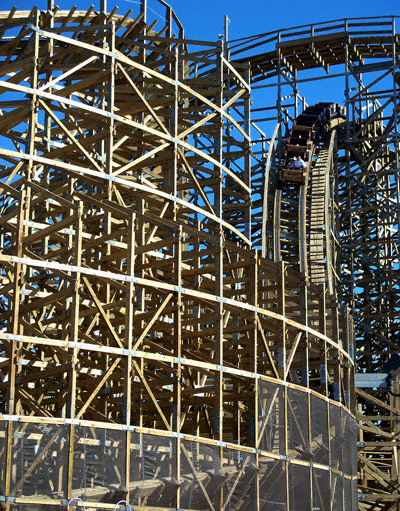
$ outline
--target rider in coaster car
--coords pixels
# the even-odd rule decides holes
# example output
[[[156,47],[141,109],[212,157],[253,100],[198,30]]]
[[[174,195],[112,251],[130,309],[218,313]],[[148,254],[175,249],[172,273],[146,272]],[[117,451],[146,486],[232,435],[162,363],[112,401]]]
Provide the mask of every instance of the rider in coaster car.
[[[294,168],[300,170],[300,169],[304,169],[306,165],[305,164],[304,160],[302,159],[300,155],[299,154],[294,162]]]

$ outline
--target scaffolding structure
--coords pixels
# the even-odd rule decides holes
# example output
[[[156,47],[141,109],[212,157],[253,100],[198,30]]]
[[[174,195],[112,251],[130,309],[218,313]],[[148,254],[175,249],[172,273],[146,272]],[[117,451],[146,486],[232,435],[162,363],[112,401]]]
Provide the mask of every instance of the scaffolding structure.
[[[397,398],[387,401],[387,389],[356,389],[354,368],[368,374],[378,370],[397,346],[399,198],[398,96],[398,41],[394,19],[345,21],[272,33],[230,43],[189,40],[170,5],[158,0],[166,15],[156,21],[143,1],[137,17],[104,11],[60,11],[50,3],[48,10],[0,13],[0,206],[1,266],[0,339],[0,507],[10,510],[64,510],[69,503],[89,509],[252,511],[389,509],[399,501]],[[282,183],[279,174],[286,129],[307,105],[298,88],[321,77],[301,78],[301,69],[326,72],[337,63],[346,84],[347,122],[329,125],[313,142],[313,162],[303,186]],[[356,408],[362,432],[359,504],[357,500]],[[257,103],[257,86],[275,95],[270,103]],[[269,117],[255,122],[252,115],[264,109]],[[378,406],[391,415],[377,414]]]

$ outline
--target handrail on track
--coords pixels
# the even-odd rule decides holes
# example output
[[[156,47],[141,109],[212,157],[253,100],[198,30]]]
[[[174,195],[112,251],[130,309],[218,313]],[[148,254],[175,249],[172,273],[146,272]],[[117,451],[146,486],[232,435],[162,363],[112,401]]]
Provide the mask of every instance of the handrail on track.
[[[295,41],[305,37],[321,37],[335,34],[339,35],[344,32],[350,36],[364,35],[370,33],[369,27],[374,28],[373,34],[378,36],[377,29],[381,28],[382,34],[391,34],[395,33],[396,20],[400,20],[400,16],[394,15],[389,16],[385,16],[354,18],[344,18],[280,29],[251,36],[228,41],[228,46],[231,56],[247,52],[254,48],[266,45],[269,43],[283,39]],[[366,30],[361,31],[356,28],[366,28]]]

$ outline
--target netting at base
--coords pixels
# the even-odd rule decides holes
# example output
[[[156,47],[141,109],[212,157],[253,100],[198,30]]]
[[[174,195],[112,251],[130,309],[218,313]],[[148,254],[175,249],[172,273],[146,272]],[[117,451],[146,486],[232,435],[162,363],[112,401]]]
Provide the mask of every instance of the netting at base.
[[[89,511],[91,503],[96,503],[96,509],[109,509],[128,494],[131,506],[164,510],[177,508],[196,511],[214,510],[235,511],[253,511],[257,503],[261,511],[303,511],[307,505],[314,510],[329,511],[331,502],[333,511],[357,511],[356,483],[356,421],[341,407],[315,395],[261,381],[259,387],[258,449],[248,449],[207,440],[162,432],[146,433],[116,426],[92,427],[90,423],[76,424],[34,423],[28,419],[0,421],[0,503],[8,499],[12,510],[66,509],[67,496],[83,499]],[[12,430],[9,460],[7,457],[7,428]],[[7,476],[11,494],[5,498]],[[49,505],[35,504],[42,499]],[[10,471],[5,470],[10,462]],[[69,487],[69,466],[71,471]]]

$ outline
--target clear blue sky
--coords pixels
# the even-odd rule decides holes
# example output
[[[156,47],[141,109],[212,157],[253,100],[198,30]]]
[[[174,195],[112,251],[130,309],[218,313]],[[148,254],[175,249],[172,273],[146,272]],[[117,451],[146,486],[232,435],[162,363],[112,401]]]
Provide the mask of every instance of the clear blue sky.
[[[400,16],[400,0],[303,0],[303,2],[296,0],[225,0],[170,0],[170,4],[183,24],[187,38],[209,41],[217,41],[219,34],[223,33],[224,15],[228,15],[231,21],[229,27],[229,36],[230,40],[290,27],[352,17]],[[329,80],[329,82],[316,82],[300,86],[300,93],[305,96],[308,104],[324,101],[344,102],[344,80]],[[0,9],[7,11],[15,4],[19,10],[30,10],[35,4],[41,9],[47,9],[47,0],[0,0]],[[131,8],[135,17],[139,12],[140,0],[107,0],[108,11],[116,5],[120,8],[117,13],[124,14]],[[102,0],[53,0],[62,9],[69,9],[75,4],[79,10],[87,9],[92,3],[98,11]],[[164,17],[165,9],[155,0],[147,0],[149,9],[153,11],[149,17]],[[271,104],[271,99],[266,97],[267,92],[253,91],[253,101],[256,107],[266,104]],[[400,33],[400,18],[397,22],[397,32]]]
[[[229,31],[232,39],[288,27],[340,18],[349,17],[400,15],[400,0],[392,0],[280,0],[276,1],[266,0],[201,0],[197,1],[175,0],[171,4],[184,26],[188,36],[200,39],[206,37],[216,38],[223,30],[224,15],[227,14],[231,20]]]
[[[264,0],[171,0],[171,4],[185,28],[187,37],[195,39],[210,40],[216,40],[219,33],[223,32],[224,15],[227,14],[231,20],[229,28],[230,34],[230,39],[256,34],[293,26],[348,17],[400,15],[400,0],[302,0],[280,0],[276,1]],[[47,0],[0,0],[0,10],[8,10],[14,5],[24,10],[36,5],[40,8],[46,8]],[[86,9],[92,2],[98,10],[100,0],[54,0],[61,8],[67,9],[75,4],[80,9]],[[138,0],[108,0],[108,8],[118,5],[121,13],[125,13],[129,8],[137,9]],[[157,4],[155,0],[148,0],[148,5],[158,11]],[[164,9],[159,9],[162,14]]]

